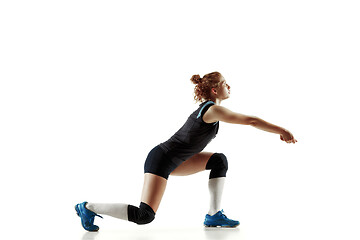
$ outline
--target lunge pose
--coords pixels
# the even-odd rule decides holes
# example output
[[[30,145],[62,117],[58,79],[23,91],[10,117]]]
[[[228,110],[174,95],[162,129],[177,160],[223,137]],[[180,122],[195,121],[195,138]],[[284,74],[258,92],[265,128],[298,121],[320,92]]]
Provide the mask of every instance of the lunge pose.
[[[210,196],[210,205],[209,210],[205,217],[204,225],[210,227],[235,227],[239,225],[239,221],[228,219],[221,208],[221,198],[228,168],[227,157],[222,153],[201,152],[206,146],[217,134],[220,121],[236,124],[250,125],[264,131],[279,134],[281,140],[287,143],[293,143],[298,142],[289,131],[283,128],[267,122],[257,117],[240,114],[221,106],[221,102],[230,97],[230,87],[222,75],[218,72],[213,72],[203,76],[193,75],[191,81],[196,85],[194,99],[203,103],[188,117],[184,125],[168,140],[154,147],[149,153],[144,165],[144,182],[141,200],[139,207],[122,203],[99,203],[85,202],[75,205],[76,212],[81,219],[82,226],[89,231],[98,231],[99,227],[94,224],[94,217],[103,214],[139,224],[147,224],[153,221],[164,193],[169,175],[185,176],[206,170],[210,170],[208,185]]]

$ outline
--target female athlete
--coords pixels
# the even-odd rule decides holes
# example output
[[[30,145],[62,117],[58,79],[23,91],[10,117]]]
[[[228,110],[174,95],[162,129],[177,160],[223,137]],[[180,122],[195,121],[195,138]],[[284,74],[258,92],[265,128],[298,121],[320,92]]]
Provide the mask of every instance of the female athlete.
[[[220,207],[222,194],[228,168],[227,158],[223,153],[201,152],[206,146],[217,134],[219,127],[219,122],[247,125],[272,133],[279,134],[281,140],[287,143],[293,143],[298,142],[289,131],[283,128],[267,122],[257,117],[237,113],[221,106],[221,102],[230,97],[230,87],[222,75],[218,72],[213,72],[203,76],[193,75],[191,81],[196,85],[194,99],[201,102],[199,106],[188,118],[184,125],[168,140],[154,147],[149,153],[144,165],[144,182],[141,200],[139,207],[121,203],[95,203],[85,202],[75,205],[76,212],[81,219],[82,226],[89,231],[98,231],[99,227],[94,224],[94,217],[103,214],[139,224],[147,224],[153,221],[164,193],[169,175],[185,176],[206,170],[210,170],[208,185],[210,196],[210,205],[209,210],[205,217],[204,225],[208,227],[235,227],[239,225],[239,221],[228,219]]]

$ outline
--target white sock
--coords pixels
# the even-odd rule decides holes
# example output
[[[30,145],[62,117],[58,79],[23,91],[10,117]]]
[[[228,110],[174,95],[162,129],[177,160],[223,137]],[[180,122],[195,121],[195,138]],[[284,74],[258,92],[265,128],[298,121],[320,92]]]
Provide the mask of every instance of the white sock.
[[[102,214],[111,216],[117,218],[125,220],[129,221],[128,220],[128,204],[118,203],[87,203],[86,206],[86,208],[98,214]]]
[[[208,185],[210,194],[210,208],[208,213],[209,215],[213,215],[219,211],[221,210],[221,201],[223,190],[224,185],[225,181],[225,177],[218,177],[220,178],[215,178],[209,179]]]

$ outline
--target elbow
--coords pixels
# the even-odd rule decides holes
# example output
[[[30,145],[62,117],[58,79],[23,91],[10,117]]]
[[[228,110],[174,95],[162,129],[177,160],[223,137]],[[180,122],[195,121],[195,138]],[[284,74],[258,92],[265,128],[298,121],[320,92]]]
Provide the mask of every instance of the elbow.
[[[250,125],[254,127],[257,126],[258,122],[258,118],[256,117],[249,117],[248,121],[248,125]]]

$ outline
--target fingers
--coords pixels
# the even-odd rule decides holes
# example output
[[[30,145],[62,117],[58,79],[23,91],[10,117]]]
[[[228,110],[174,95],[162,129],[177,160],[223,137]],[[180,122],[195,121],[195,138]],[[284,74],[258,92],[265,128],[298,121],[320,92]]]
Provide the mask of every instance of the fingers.
[[[294,135],[291,135],[289,140],[286,140],[281,134],[280,137],[281,140],[286,142],[287,143],[294,143],[294,144],[298,141],[292,136]]]
[[[294,145],[297,141],[297,140],[293,138],[293,139],[286,141],[288,143],[294,143]]]

